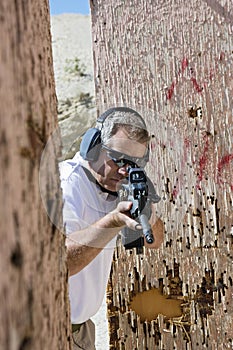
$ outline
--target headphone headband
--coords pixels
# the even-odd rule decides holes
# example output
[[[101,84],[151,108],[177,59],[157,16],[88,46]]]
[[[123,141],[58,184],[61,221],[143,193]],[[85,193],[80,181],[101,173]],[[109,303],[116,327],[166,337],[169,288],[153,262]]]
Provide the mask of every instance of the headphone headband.
[[[106,111],[97,118],[97,123],[100,123],[102,125],[108,116],[115,112],[121,112],[132,113],[136,115],[142,122],[146,130],[146,125],[144,120],[140,114],[136,111],[130,108],[126,107],[114,107],[112,108],[111,108]]]

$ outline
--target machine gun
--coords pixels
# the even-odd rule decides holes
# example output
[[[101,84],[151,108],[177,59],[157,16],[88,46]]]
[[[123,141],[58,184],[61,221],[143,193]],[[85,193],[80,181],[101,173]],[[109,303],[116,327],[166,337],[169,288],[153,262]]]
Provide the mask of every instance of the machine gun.
[[[135,247],[137,254],[143,253],[144,237],[149,244],[153,243],[154,239],[151,227],[149,221],[151,214],[151,203],[156,203],[160,201],[160,197],[156,193],[154,186],[150,179],[147,176],[145,172],[142,168],[136,168],[132,167],[128,169],[128,184],[122,184],[122,187],[120,191],[120,200],[127,200],[133,203],[132,207],[130,211],[132,218],[136,220],[142,228],[135,231],[127,227],[122,229],[122,243],[126,249],[130,249]]]

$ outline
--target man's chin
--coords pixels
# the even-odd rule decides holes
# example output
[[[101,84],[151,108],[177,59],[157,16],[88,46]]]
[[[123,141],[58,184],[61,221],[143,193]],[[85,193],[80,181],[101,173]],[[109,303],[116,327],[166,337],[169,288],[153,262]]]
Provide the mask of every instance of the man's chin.
[[[117,180],[113,180],[112,180],[110,185],[109,183],[108,190],[109,190],[113,192],[118,192],[120,189],[122,185],[122,181]]]

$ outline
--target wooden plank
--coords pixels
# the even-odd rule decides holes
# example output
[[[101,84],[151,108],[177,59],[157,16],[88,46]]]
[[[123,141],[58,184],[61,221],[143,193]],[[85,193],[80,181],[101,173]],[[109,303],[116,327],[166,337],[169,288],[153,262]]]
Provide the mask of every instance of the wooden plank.
[[[150,163],[146,170],[163,200],[157,205],[157,215],[163,220],[165,227],[165,242],[158,251],[145,251],[143,255],[137,255],[131,251],[127,251],[119,244],[115,252],[108,292],[108,308],[112,349],[204,349],[231,349],[233,344],[232,315],[232,237],[232,206],[233,188],[232,165],[233,158],[232,141],[232,97],[233,93],[232,72],[233,26],[232,1],[209,0],[171,1],[149,1],[91,0],[95,77],[97,105],[100,112],[115,105],[131,106],[143,115],[152,134]],[[137,293],[157,288],[171,300],[182,300],[180,317],[171,318],[155,314],[153,321],[143,321],[129,306]]]
[[[50,137],[58,127],[57,119],[55,86],[53,72],[49,9],[48,0],[16,1],[2,0],[0,6],[1,27],[0,34],[0,98],[1,102],[0,117],[0,141],[1,147],[0,160],[1,164],[0,187],[0,211],[1,215],[0,234],[1,239],[0,252],[1,275],[0,280],[0,301],[1,305],[0,318],[0,350],[27,349],[39,350],[44,349],[71,349],[70,335],[71,331],[67,287],[67,277],[68,273],[66,263],[65,235],[59,230],[62,226],[62,199],[57,161],[60,150],[60,134],[57,139]],[[46,145],[47,153],[42,164],[41,160]],[[44,196],[42,200],[42,188]]]

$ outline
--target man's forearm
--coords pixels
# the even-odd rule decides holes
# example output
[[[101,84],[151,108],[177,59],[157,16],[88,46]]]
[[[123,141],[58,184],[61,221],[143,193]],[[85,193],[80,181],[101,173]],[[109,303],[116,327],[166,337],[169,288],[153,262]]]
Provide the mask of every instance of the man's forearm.
[[[120,231],[120,226],[114,227],[114,219],[110,212],[105,217],[101,219],[97,222],[91,225],[87,228],[76,232],[74,232],[68,235],[66,240],[67,252],[67,261],[70,275],[76,274],[80,271],[92,261],[101,251],[116,235]]]
[[[70,276],[75,274],[79,272],[86,266],[99,254],[102,249],[78,244],[78,243],[74,242],[69,238],[67,238],[67,261],[69,273]]]
[[[69,234],[66,241],[67,249],[67,261],[70,275],[76,274],[80,271],[92,261],[111,240],[115,237],[122,227],[127,226],[132,229],[138,226],[138,222],[129,217],[128,212],[133,203],[125,201],[119,203],[116,209],[109,213],[98,221],[85,229]]]

